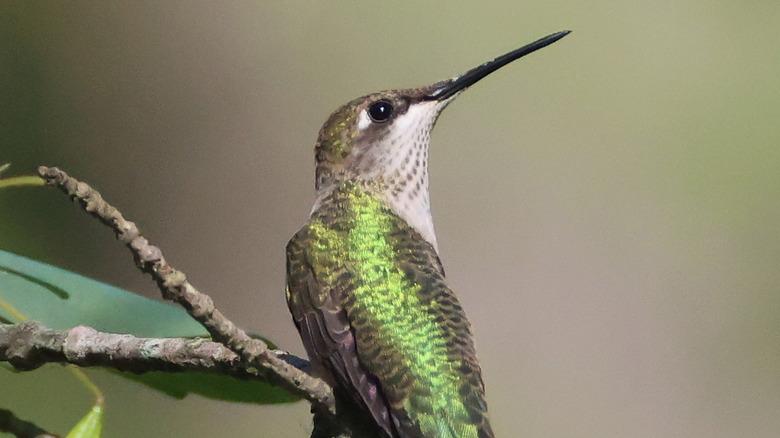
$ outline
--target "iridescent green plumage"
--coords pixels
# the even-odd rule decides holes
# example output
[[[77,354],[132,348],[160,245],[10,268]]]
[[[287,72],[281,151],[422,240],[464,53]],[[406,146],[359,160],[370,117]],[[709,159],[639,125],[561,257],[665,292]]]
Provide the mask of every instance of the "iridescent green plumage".
[[[484,387],[469,324],[459,302],[446,282],[437,251],[428,193],[428,152],[430,132],[441,111],[466,88],[506,64],[554,42],[569,33],[560,31],[478,66],[460,76],[425,87],[376,93],[350,101],[334,112],[321,129],[315,150],[317,200],[308,223],[292,238],[287,247],[287,302],[314,368],[333,384],[337,398],[350,400],[367,411],[379,431],[394,438],[493,438],[487,415]]]
[[[405,437],[492,437],[487,420],[483,386],[468,323],[456,298],[444,281],[444,274],[435,250],[367,188],[356,184],[344,184],[323,201],[308,223],[291,241],[288,247],[288,300],[297,324],[312,340],[307,350],[322,359],[340,385],[357,386],[359,396],[354,399],[369,408],[386,431]],[[371,387],[360,389],[361,376],[355,379],[349,374],[364,374],[367,384],[376,381],[377,397],[370,397]],[[342,338],[347,331],[354,335],[354,346]],[[387,409],[395,422],[382,418],[382,408]],[[339,313],[345,316],[340,320],[331,316]]]

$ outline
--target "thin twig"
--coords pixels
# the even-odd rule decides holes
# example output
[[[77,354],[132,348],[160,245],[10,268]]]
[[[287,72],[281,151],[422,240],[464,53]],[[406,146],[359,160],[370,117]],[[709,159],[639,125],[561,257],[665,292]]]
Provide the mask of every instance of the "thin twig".
[[[94,396],[96,405],[101,406],[103,405],[105,400],[102,392],[100,389],[84,371],[73,365],[69,365],[65,368]],[[2,299],[0,299],[0,308],[6,311],[10,316],[18,321],[28,321],[29,318],[9,303]],[[8,347],[4,350],[3,346],[0,346],[0,357],[2,357],[2,352],[13,347]],[[12,338],[9,346],[15,346]],[[0,333],[0,339],[4,337]],[[43,180],[37,177],[41,182],[43,182]],[[19,343],[15,345],[19,348]],[[0,329],[4,326],[0,325]]]
[[[0,324],[0,362],[8,362],[19,370],[31,370],[48,363],[66,363],[85,367],[102,366],[137,373],[156,371],[194,371],[215,372],[245,379],[257,379],[262,377],[243,368],[238,356],[222,344],[201,338],[139,338],[131,335],[100,332],[90,327],[82,326],[60,331],[50,329],[33,320],[18,324]],[[280,360],[288,360],[279,351]],[[292,365],[307,366],[305,362]]]
[[[332,390],[327,383],[296,368],[273,353],[264,342],[253,338],[227,318],[217,309],[209,296],[200,292],[187,281],[185,274],[168,264],[159,248],[151,244],[142,236],[134,223],[126,220],[119,210],[107,203],[99,193],[87,184],[72,177],[60,169],[41,166],[38,171],[48,184],[58,187],[81,205],[86,211],[114,230],[118,239],[130,249],[139,268],[153,277],[164,297],[183,306],[191,316],[203,325],[214,339],[238,354],[248,370],[257,369],[267,376],[272,383],[278,383],[292,392],[307,399],[317,408],[335,412],[335,405]]]

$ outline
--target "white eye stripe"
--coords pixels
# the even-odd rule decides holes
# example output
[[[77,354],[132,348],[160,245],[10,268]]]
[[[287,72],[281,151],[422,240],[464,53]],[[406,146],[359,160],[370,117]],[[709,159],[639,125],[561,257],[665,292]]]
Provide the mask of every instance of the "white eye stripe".
[[[359,115],[358,118],[358,125],[357,123],[358,130],[362,130],[361,131],[365,129],[371,124],[371,120],[366,110],[362,110]]]
[[[394,129],[410,136],[414,135],[413,129],[409,129],[414,125],[418,125],[421,123],[432,123],[435,115],[442,108],[439,108],[440,102],[428,102],[424,103],[419,103],[411,106],[406,114],[397,117],[398,120],[394,123]],[[367,108],[359,112],[357,126],[360,131],[364,130],[374,123],[368,113]]]

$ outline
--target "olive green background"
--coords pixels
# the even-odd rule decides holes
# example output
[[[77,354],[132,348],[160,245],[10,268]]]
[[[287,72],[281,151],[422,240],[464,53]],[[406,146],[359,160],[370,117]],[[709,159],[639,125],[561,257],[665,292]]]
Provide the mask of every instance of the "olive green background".
[[[303,351],[284,304],[284,244],[305,220],[313,198],[313,146],[319,126],[335,107],[356,96],[379,89],[420,85],[446,78],[541,36],[568,27],[573,35],[504,69],[469,90],[442,115],[432,138],[431,192],[438,237],[447,273],[474,324],[495,431],[502,437],[774,437],[780,429],[780,59],[777,43],[780,3],[773,1],[547,1],[542,2],[438,3],[396,2],[56,2],[0,2],[0,161],[13,161],[12,174],[29,173],[39,164],[57,165],[95,185],[133,220],[235,321],[298,353]],[[155,297],[154,285],[134,270],[130,257],[107,230],[50,189],[17,189],[0,192],[0,247]],[[237,436],[306,437],[311,422],[306,403],[266,407],[221,403],[193,397],[178,402],[101,371],[89,371],[107,394],[105,437]],[[90,398],[68,373],[54,367],[17,376],[0,369],[0,406],[63,433],[89,408]]]

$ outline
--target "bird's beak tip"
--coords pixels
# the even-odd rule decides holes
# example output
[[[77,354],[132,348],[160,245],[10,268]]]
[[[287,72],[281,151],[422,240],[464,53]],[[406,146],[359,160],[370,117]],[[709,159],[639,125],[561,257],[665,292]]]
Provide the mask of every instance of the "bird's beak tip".
[[[468,71],[465,73],[453,79],[441,82],[432,87],[432,91],[425,97],[425,100],[447,100],[453,97],[491,73],[514,61],[538,50],[556,42],[571,33],[571,30],[564,30],[546,36],[526,45],[496,58]]]

